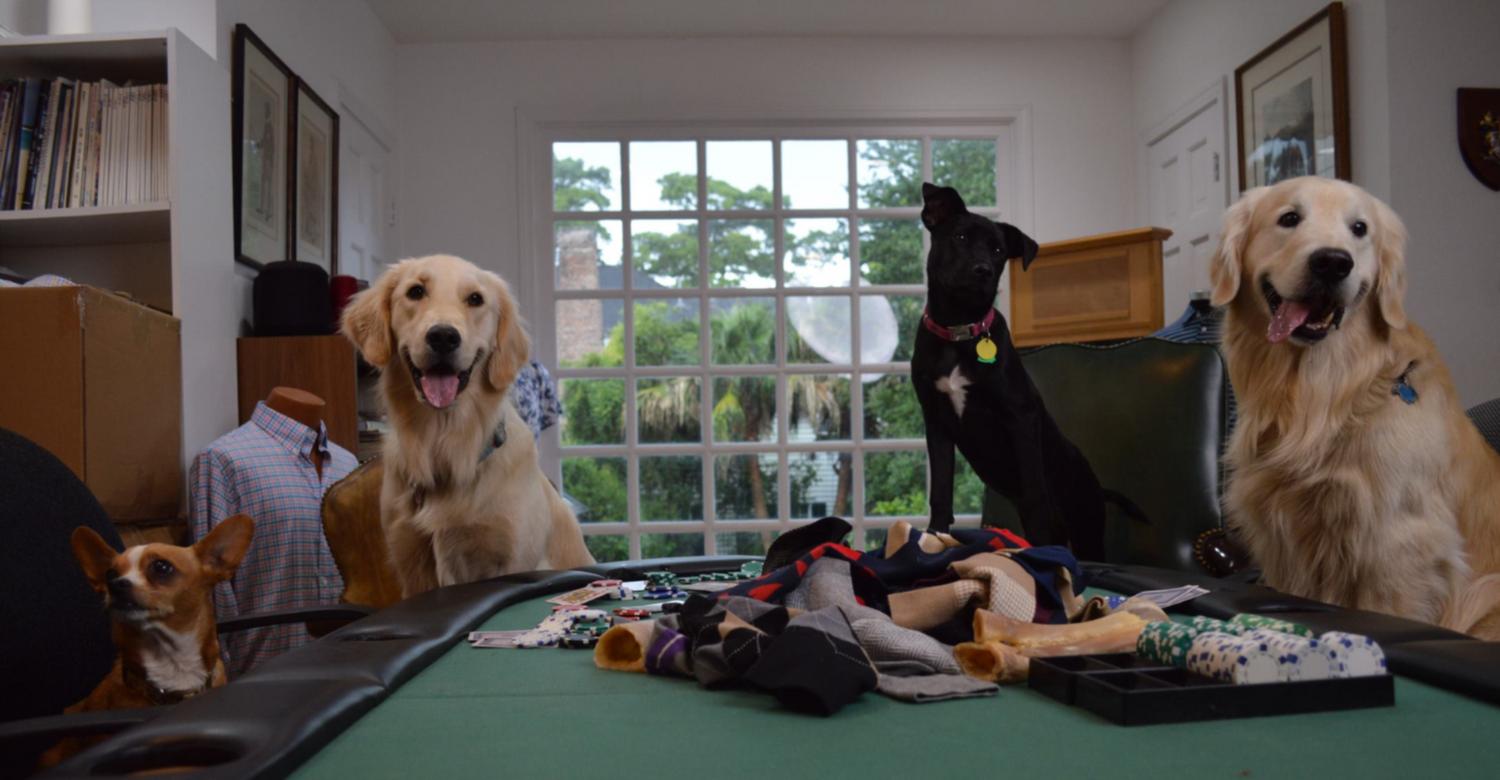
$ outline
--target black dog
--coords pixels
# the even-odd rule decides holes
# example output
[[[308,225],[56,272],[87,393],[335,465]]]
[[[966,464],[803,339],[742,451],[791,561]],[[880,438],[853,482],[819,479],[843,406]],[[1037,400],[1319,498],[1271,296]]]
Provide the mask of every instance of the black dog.
[[[1075,555],[1082,560],[1104,560],[1105,497],[1126,506],[1128,502],[1101,487],[1085,456],[1064,436],[1048,412],[1012,343],[1006,322],[993,307],[1001,274],[1009,260],[1019,258],[1025,271],[1038,253],[1038,244],[1014,226],[971,214],[956,189],[924,183],[922,220],[931,233],[931,249],[927,260],[928,306],[916,333],[911,379],[923,412],[931,471],[931,529],[942,531],[952,525],[955,445],[985,484],[1016,504],[1028,541],[1038,545],[1071,543]],[[1142,520],[1138,509],[1128,504],[1126,511]]]

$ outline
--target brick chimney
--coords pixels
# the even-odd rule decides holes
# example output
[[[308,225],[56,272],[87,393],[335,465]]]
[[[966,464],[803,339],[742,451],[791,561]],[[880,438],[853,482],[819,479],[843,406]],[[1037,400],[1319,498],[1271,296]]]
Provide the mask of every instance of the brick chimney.
[[[599,273],[597,227],[586,226],[560,226],[556,229],[557,287],[561,290],[599,289]],[[602,321],[602,305],[600,300],[567,300],[558,302],[557,321],[559,362],[564,365],[578,361],[587,354],[598,351],[603,340]]]

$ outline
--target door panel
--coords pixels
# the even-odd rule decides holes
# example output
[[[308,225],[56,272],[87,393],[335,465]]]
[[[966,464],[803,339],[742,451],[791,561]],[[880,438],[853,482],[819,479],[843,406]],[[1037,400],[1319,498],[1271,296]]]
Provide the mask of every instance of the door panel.
[[[1219,222],[1227,204],[1227,171],[1224,165],[1224,112],[1219,98],[1215,97],[1179,126],[1148,147],[1149,204],[1150,224],[1174,231],[1163,247],[1164,321],[1173,322],[1185,310],[1192,291],[1208,289],[1208,263],[1216,244]]]

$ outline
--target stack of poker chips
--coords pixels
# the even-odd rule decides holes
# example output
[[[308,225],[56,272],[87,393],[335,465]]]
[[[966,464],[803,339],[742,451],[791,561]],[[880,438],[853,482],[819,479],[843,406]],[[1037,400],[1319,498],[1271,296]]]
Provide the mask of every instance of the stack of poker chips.
[[[688,595],[678,587],[678,578],[674,573],[666,571],[647,572],[647,588],[642,597],[648,599],[658,599],[684,598]]]
[[[1187,667],[1193,671],[1222,681],[1238,683],[1291,682],[1386,674],[1384,657],[1378,645],[1367,637],[1332,631],[1315,638],[1296,633],[1257,629],[1240,636],[1219,632],[1204,632],[1195,639],[1189,652]]]
[[[1189,625],[1166,621],[1154,621],[1148,623],[1137,638],[1136,651],[1138,655],[1149,660],[1166,665],[1185,666],[1195,639],[1201,634],[1200,630]]]
[[[1238,614],[1231,618],[1230,622],[1244,627],[1251,630],[1262,629],[1297,635],[1312,639],[1318,637],[1313,631],[1301,625],[1273,618],[1252,614]]]
[[[1197,616],[1190,619],[1187,624],[1201,633],[1206,632],[1218,632],[1236,635],[1242,635],[1251,630],[1240,624],[1202,616]]]
[[[1347,675],[1351,677],[1376,676],[1387,674],[1386,660],[1380,647],[1376,642],[1368,637],[1340,632],[1326,632],[1318,640],[1323,644],[1333,647],[1341,654]]]
[[[1187,669],[1218,681],[1239,684],[1273,683],[1287,678],[1283,668],[1283,657],[1263,642],[1220,632],[1201,633],[1193,642],[1187,656]]]
[[[514,638],[514,648],[529,648],[553,647],[563,643],[565,637],[574,633],[574,627],[580,623],[607,620],[608,614],[604,610],[581,608],[575,605],[567,605],[556,609],[534,629]]]

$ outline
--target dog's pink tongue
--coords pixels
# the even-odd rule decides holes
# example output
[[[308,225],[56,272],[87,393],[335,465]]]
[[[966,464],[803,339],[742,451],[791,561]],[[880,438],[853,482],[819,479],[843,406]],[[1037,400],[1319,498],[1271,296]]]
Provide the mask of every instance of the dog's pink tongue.
[[[439,409],[444,408],[452,403],[458,392],[459,378],[453,374],[439,376],[425,375],[421,378],[421,384],[424,395],[431,405]]]
[[[1304,323],[1310,313],[1307,307],[1302,304],[1291,301],[1284,301],[1275,314],[1267,332],[1267,338],[1273,344],[1278,344],[1288,339],[1293,332]]]

